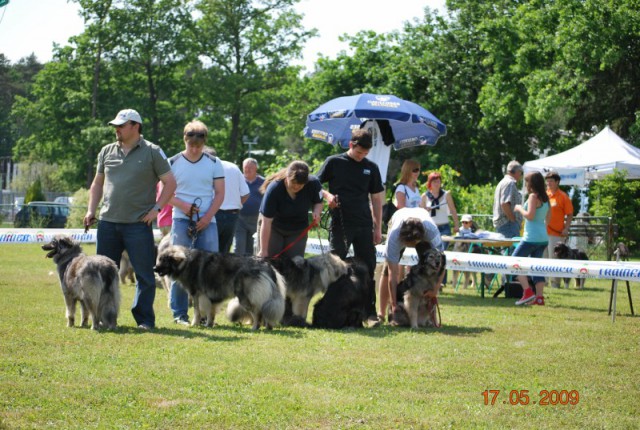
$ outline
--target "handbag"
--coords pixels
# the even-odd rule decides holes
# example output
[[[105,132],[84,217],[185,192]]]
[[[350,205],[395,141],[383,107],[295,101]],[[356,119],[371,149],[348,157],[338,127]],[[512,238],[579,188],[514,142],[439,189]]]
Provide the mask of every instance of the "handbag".
[[[382,220],[385,225],[387,225],[397,210],[398,210],[396,206],[393,202],[393,196],[395,195],[397,187],[401,184],[396,184],[393,189],[393,191],[387,202],[383,205],[382,210]],[[408,197],[408,194],[405,186],[405,197]]]

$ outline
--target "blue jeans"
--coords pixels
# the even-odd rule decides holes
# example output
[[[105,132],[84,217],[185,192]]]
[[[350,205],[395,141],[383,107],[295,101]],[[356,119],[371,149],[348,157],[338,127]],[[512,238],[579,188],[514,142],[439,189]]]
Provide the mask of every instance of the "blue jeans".
[[[101,220],[98,225],[97,238],[97,254],[109,257],[119,265],[123,250],[127,251],[136,276],[136,291],[131,310],[137,325],[144,324],[150,327],[155,327],[155,316],[153,307],[156,289],[155,280],[153,269],[155,262],[155,246],[152,227],[142,222],[132,223],[115,223]]]
[[[250,256],[254,254],[254,241],[253,236],[257,230],[258,215],[254,216],[246,216],[240,215],[237,222],[235,233],[235,253],[239,255]]]
[[[226,254],[229,253],[233,240],[239,215],[239,212],[227,212],[220,210],[215,215],[217,225],[219,241],[219,252]]]
[[[441,236],[444,235],[451,236],[452,231],[449,223],[445,223],[447,224],[442,224],[437,226],[439,232],[440,232]],[[447,284],[447,270],[445,270],[443,281],[442,280],[443,284]],[[449,242],[443,242],[444,248],[446,250],[448,246]]]
[[[544,251],[548,244],[547,242],[543,243],[537,243],[521,241],[517,246],[512,255],[513,256],[525,257],[538,258],[542,258]],[[538,276],[531,276],[534,285],[540,282],[545,282],[545,278]]]
[[[179,318],[188,320],[188,294],[177,281],[173,281],[171,285],[170,298],[170,305],[174,319]],[[196,249],[211,252],[218,252],[218,234],[216,222],[211,222],[205,230],[198,232],[194,247]],[[189,220],[180,218],[181,219],[173,219],[171,234],[171,243],[174,245],[181,245],[190,248],[192,244],[192,239],[187,235]]]
[[[516,237],[520,235],[520,223],[514,221],[512,222],[510,221],[505,224],[501,226],[496,228],[496,232],[503,234],[507,238],[511,238]]]

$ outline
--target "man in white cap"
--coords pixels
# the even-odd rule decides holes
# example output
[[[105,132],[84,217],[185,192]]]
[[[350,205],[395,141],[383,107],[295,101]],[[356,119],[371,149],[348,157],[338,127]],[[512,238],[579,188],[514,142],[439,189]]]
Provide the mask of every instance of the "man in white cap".
[[[100,211],[97,235],[97,254],[107,256],[119,264],[122,252],[127,251],[136,275],[136,292],[132,308],[132,313],[139,328],[147,330],[155,327],[155,316],[153,308],[156,288],[153,269],[155,262],[155,250],[152,225],[160,210],[172,197],[176,188],[176,182],[164,152],[156,145],[145,140],[142,135],[142,119],[136,110],[126,109],[119,112],[114,120],[108,123],[115,128],[117,141],[103,147],[97,158],[97,171],[90,189],[88,209],[83,223],[87,227],[96,221],[96,210],[99,202],[104,197],[102,207]],[[156,186],[158,181],[163,182],[163,190],[156,202]]]

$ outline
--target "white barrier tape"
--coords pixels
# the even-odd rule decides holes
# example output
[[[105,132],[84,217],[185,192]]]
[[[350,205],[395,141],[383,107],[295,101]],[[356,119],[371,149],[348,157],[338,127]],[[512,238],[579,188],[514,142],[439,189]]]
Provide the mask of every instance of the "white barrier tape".
[[[545,277],[563,277],[609,279],[615,279],[640,282],[640,263],[569,260],[543,259],[467,253],[445,251],[447,259],[447,269],[451,270],[507,274],[508,275],[533,275]],[[413,265],[417,263],[417,256],[414,248],[406,248],[400,263],[404,265]],[[318,254],[322,252],[319,240],[308,238],[306,253]],[[378,263],[384,262],[384,245],[376,245],[376,258]],[[325,253],[329,251],[329,241],[322,241],[322,248]],[[349,255],[353,255],[351,249]]]
[[[496,273],[512,275],[534,275],[546,277],[569,277],[582,278],[613,279],[640,282],[640,263],[594,261],[539,259],[470,253],[451,252],[446,251],[448,269],[453,270],[479,272]],[[96,243],[96,230],[92,229],[85,233],[83,229],[0,229],[0,243],[44,243],[50,241],[56,234],[67,234],[80,243]],[[329,240],[323,240],[322,245],[318,239],[308,238],[305,252],[312,254],[318,254],[329,251]],[[407,248],[400,262],[404,265],[415,265],[417,261],[417,256],[414,248]],[[379,263],[384,262],[384,245],[376,245],[376,258]],[[158,240],[161,236],[160,230],[154,230],[154,237]],[[349,255],[353,255],[351,249]]]
[[[67,235],[79,243],[95,243],[97,239],[97,229],[90,229],[86,234],[83,229],[0,229],[0,244],[10,244],[45,243],[50,241],[55,236],[59,234]],[[159,240],[162,236],[161,232],[157,229],[153,231],[155,240]]]

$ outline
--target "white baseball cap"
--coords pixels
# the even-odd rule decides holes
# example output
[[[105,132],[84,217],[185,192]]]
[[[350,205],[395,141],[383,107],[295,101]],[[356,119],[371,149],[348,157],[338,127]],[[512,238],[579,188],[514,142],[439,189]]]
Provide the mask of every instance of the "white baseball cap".
[[[471,222],[472,220],[472,216],[469,214],[465,214],[461,217],[461,221],[464,222]]]
[[[138,112],[132,109],[124,109],[117,114],[115,119],[108,123],[111,125],[118,126],[124,124],[129,121],[133,121],[142,124],[142,119]]]

